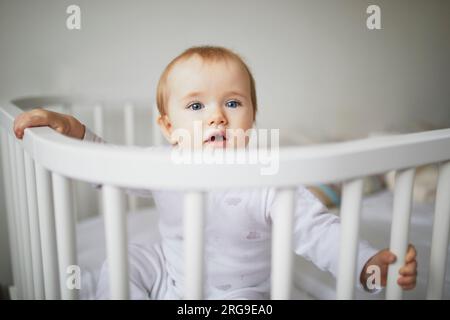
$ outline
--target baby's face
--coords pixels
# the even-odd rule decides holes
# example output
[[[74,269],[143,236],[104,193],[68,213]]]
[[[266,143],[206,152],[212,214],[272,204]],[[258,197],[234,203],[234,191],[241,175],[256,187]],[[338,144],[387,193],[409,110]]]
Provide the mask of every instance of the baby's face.
[[[251,97],[251,89],[249,76],[245,69],[238,63],[232,60],[206,62],[196,55],[186,60],[178,62],[171,71],[167,79],[167,113],[159,122],[164,134],[172,143],[176,143],[181,147],[210,147],[217,148],[244,147],[249,140],[240,138],[236,135],[240,128],[241,133],[253,127],[254,112]],[[190,134],[192,140],[178,139],[176,133],[179,128]],[[194,126],[195,122],[197,126],[197,133],[200,125],[202,134],[194,134]]]

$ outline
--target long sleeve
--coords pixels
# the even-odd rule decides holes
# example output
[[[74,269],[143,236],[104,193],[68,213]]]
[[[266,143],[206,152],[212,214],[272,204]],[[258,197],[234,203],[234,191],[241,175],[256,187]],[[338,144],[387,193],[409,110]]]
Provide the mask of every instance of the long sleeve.
[[[320,270],[331,272],[335,278],[338,271],[340,235],[340,218],[332,213],[329,213],[327,208],[310,192],[302,186],[297,188],[296,193],[296,203],[294,215],[294,247],[295,253],[302,256],[308,260],[313,262]],[[360,275],[366,262],[379,251],[370,246],[368,242],[361,240],[359,242],[356,273],[357,283],[361,289],[360,280]]]
[[[85,132],[84,136],[82,140],[96,143],[107,143],[102,138],[98,136],[94,133],[86,126],[85,127]]]

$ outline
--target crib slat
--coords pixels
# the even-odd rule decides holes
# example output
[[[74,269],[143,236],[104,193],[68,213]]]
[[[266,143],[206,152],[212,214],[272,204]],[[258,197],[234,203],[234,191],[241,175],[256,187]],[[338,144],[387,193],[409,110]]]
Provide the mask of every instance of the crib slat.
[[[203,272],[204,258],[203,254],[204,248],[203,244],[204,222],[204,195],[200,192],[186,192],[184,195],[184,213],[183,217],[184,231],[184,236],[185,282],[185,299],[202,299],[203,295]]]
[[[24,153],[24,158],[26,177],[26,182],[28,210],[30,227],[31,253],[33,272],[34,298],[38,300],[41,300],[45,298],[44,291],[44,285],[42,264],[41,247],[38,213],[37,207],[36,188],[35,170],[33,161],[26,151]]]
[[[276,199],[274,204],[273,215],[274,218],[272,230],[272,260],[271,283],[271,299],[276,299],[285,300],[290,299],[292,290],[292,284],[293,244],[293,222],[295,198],[295,189],[278,189],[276,195]]]
[[[68,267],[73,266],[77,266],[76,241],[75,218],[73,213],[72,194],[72,188],[71,181],[67,178],[55,173],[52,173],[54,196],[55,222],[56,228],[57,245],[58,254],[61,295],[62,299],[67,300],[75,300],[79,298],[79,290],[71,280],[78,281],[78,282],[82,279],[73,279],[69,278],[77,275],[68,274]]]
[[[130,103],[126,103],[124,107],[124,121],[125,141],[126,145],[130,146],[135,145],[135,131],[136,127],[135,120],[135,109],[134,105]],[[128,195],[129,210],[134,211],[137,209],[137,197],[132,195]]]
[[[103,199],[104,217],[106,240],[107,257],[109,273],[110,293],[111,299],[129,299],[129,294],[128,260],[127,247],[127,222],[125,214],[125,204],[123,192],[119,188],[111,186],[103,185]]]
[[[36,186],[38,205],[39,229],[40,228],[42,259],[44,278],[45,298],[51,300],[60,299],[59,284],[59,280],[57,252],[54,213],[54,209],[52,200],[53,196],[51,176],[49,171],[44,168],[39,164],[35,162]]]
[[[128,145],[134,145],[135,143],[135,136],[134,132],[135,128],[135,109],[133,104],[129,103],[126,103],[124,107],[124,122],[125,140],[125,144]]]
[[[98,104],[94,106],[93,110],[94,126],[94,133],[100,137],[104,138],[104,112],[102,104]]]
[[[397,258],[395,262],[389,266],[388,273],[388,279],[386,289],[386,299],[391,300],[398,300],[402,299],[402,289],[397,283],[399,269],[404,265],[408,244],[412,196],[415,168],[396,171],[393,211],[393,216],[391,230],[390,251],[394,253]]]
[[[449,241],[450,217],[450,161],[440,164],[435,207],[435,212],[432,239],[429,276],[427,292],[427,299],[442,299],[444,290],[446,268],[447,256]]]
[[[354,299],[354,292],[356,276],[356,265],[358,250],[359,227],[361,203],[363,184],[363,179],[354,179],[344,183],[342,193],[342,203],[340,213],[341,220],[340,241],[340,247],[338,271],[337,284],[337,299],[342,300]]]
[[[0,129],[1,139],[1,150],[3,170],[3,179],[6,205],[7,211],[7,215],[8,231],[10,250],[12,266],[13,284],[11,295],[13,297],[17,296],[17,290],[20,286],[20,279],[18,255],[18,249],[17,236],[14,217],[15,216],[13,198],[13,194],[11,188],[13,182],[11,177],[12,171],[10,163],[10,150],[7,135],[4,129]]]
[[[98,136],[102,138],[106,138],[104,136],[104,110],[103,105],[99,104],[98,104],[93,107],[94,128],[94,133]],[[103,205],[102,193],[100,192],[99,191],[97,198],[98,207],[99,215],[102,215],[104,210]]]
[[[16,161],[17,175],[16,175],[19,199],[19,220],[23,243],[24,261],[25,278],[26,286],[26,292],[24,296],[27,299],[33,299],[34,297],[33,273],[31,253],[30,230],[29,226],[28,211],[26,192],[26,187],[24,159],[24,153],[22,148],[19,143],[15,143]]]
[[[19,201],[17,175],[17,168],[15,148],[15,139],[12,135],[8,135],[8,139],[11,174],[12,181],[13,209],[13,218],[17,244],[18,271],[20,282],[17,288],[17,299],[25,299],[25,292],[27,291],[25,273],[24,253],[23,246],[23,239],[20,226],[20,212]]]

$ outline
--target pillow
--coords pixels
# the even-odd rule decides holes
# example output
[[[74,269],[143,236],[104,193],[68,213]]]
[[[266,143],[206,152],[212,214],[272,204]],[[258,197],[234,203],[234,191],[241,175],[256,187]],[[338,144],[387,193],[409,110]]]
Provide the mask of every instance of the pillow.
[[[438,175],[438,169],[437,165],[424,165],[426,166],[417,167],[414,181],[413,190],[413,201],[417,203],[433,203],[435,200]],[[385,179],[388,189],[393,192],[395,187],[395,171],[391,171],[385,175]]]

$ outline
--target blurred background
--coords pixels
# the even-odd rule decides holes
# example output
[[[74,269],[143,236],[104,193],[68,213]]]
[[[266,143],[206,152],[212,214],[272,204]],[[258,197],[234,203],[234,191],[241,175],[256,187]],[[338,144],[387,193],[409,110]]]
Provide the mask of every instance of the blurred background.
[[[369,1],[361,0],[270,0],[188,1],[158,0],[145,1],[21,0],[0,0],[0,102],[19,97],[39,95],[85,94],[103,99],[139,99],[152,105],[157,82],[163,69],[171,59],[190,46],[207,44],[224,46],[234,50],[246,60],[256,79],[259,108],[257,125],[264,128],[279,128],[284,143],[323,142],[365,137],[372,134],[420,131],[450,126],[450,0],[426,0]],[[0,284],[11,283],[4,197],[0,191]],[[67,30],[66,25],[66,9],[71,3],[81,7],[81,30]],[[366,27],[367,7],[373,3],[381,7],[381,30],[370,30]]]

